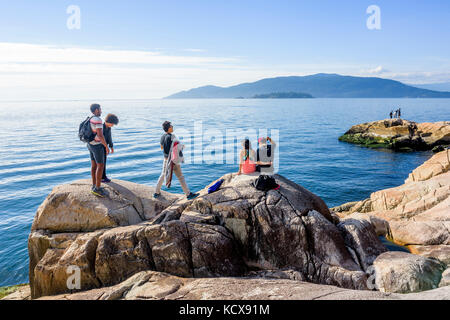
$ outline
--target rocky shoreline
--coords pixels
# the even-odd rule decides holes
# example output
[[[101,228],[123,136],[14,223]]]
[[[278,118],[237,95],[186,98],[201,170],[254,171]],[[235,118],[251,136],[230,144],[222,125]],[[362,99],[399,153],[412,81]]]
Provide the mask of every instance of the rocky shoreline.
[[[262,192],[250,185],[257,176],[247,175],[237,176],[230,174],[222,177],[225,181],[219,191],[207,195],[207,186],[194,201],[181,200],[182,196],[164,192],[161,198],[153,199],[153,188],[115,179],[107,188],[109,198],[99,199],[89,193],[90,181],[82,180],[55,188],[38,209],[29,238],[30,274],[30,287],[24,287],[4,299],[105,299],[383,299],[450,299],[450,271],[447,267],[450,261],[450,175],[450,154],[447,150],[437,154],[412,172],[404,185],[373,193],[369,199],[329,209],[319,197],[281,176],[275,175],[281,189]],[[67,289],[68,269],[74,266],[80,270],[81,289]],[[409,248],[412,253],[388,251],[379,238],[380,234]]]
[[[450,145],[450,122],[446,121],[431,123],[418,123],[411,121],[400,119],[387,119],[352,126],[346,133],[339,138],[340,141],[356,144],[370,148],[383,148],[398,151],[423,151],[427,150],[442,151]]]

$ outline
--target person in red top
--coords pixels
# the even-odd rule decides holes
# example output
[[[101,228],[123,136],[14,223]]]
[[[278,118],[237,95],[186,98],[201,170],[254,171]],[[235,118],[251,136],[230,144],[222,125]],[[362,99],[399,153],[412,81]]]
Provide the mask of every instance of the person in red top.
[[[272,165],[272,162],[265,162],[257,161],[257,159],[256,152],[251,148],[251,144],[249,140],[249,139],[245,139],[242,143],[243,148],[240,152],[240,161],[238,175],[243,174],[250,174],[256,172],[256,166],[259,165]]]

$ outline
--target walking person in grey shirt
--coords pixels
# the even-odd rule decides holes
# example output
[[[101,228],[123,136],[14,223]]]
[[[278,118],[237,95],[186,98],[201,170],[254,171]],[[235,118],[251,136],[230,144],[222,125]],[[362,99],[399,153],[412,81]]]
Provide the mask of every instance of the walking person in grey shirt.
[[[161,188],[166,176],[166,172],[168,169],[167,165],[173,165],[173,171],[177,177],[186,196],[188,200],[196,198],[200,194],[190,192],[182,172],[180,164],[174,164],[168,163],[169,155],[171,151],[172,146],[174,138],[173,134],[173,127],[169,121],[165,121],[162,126],[165,133],[162,136],[160,142],[161,149],[163,152],[164,157],[163,166],[162,172],[158,180],[154,196],[156,198],[160,197]]]

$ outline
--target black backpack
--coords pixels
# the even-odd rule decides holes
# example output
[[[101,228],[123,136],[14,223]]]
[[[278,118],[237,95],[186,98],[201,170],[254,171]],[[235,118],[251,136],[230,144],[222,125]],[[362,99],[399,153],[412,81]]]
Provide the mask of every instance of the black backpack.
[[[85,120],[80,123],[78,137],[79,135],[79,139],[83,142],[88,143],[94,140],[95,138],[95,133],[93,133],[91,126],[90,121],[92,117],[87,117]]]
[[[274,178],[271,176],[265,175],[261,175],[253,182],[253,186],[257,189],[263,191],[268,191],[273,189],[277,189],[279,186],[276,182]]]

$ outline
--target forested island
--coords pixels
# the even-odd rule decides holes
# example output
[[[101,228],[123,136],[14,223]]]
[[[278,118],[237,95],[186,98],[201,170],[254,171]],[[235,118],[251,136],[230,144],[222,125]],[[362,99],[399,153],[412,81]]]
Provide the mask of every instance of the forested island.
[[[294,92],[273,92],[275,93],[261,94],[257,94],[252,97],[254,99],[284,99],[303,98],[315,98],[311,95],[306,93]]]

